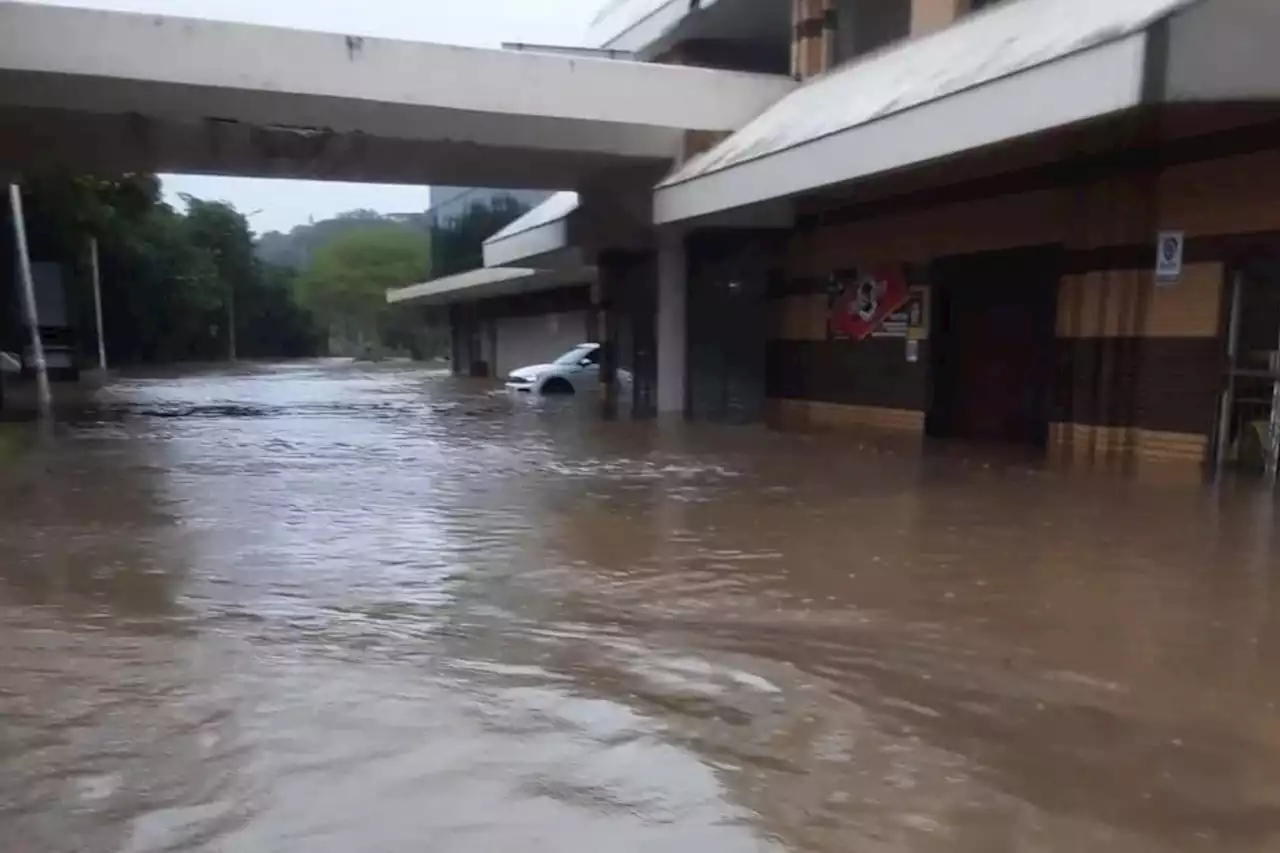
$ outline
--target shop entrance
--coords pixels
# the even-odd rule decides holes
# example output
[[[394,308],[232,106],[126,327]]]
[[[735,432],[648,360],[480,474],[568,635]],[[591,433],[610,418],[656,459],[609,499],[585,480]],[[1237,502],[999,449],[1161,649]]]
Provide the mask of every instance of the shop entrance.
[[[698,232],[687,240],[688,266],[686,410],[691,420],[740,424],[759,422],[764,418],[767,337],[768,333],[766,299],[770,281],[782,275],[786,236],[766,229]]]
[[[1057,247],[1039,247],[939,259],[931,270],[934,303],[930,343],[931,394],[926,427],[928,436],[1047,448],[1051,404],[1057,295],[1062,253]]]
[[[1227,280],[1224,334],[1227,366],[1215,440],[1215,462],[1218,469],[1230,464],[1250,473],[1264,473],[1274,484],[1280,464],[1280,254],[1279,247],[1270,246],[1256,251],[1250,259],[1236,264]]]

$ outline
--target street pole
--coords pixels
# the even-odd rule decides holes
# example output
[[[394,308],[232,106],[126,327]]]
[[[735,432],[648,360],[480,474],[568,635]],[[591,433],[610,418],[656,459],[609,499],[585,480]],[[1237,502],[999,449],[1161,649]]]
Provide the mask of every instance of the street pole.
[[[100,275],[98,242],[96,237],[90,237],[89,242],[97,337],[99,369],[105,373],[107,369],[107,361],[105,344]]]
[[[37,383],[38,403],[40,415],[47,420],[51,417],[52,400],[43,345],[40,333],[32,272],[27,241],[20,188],[16,183],[11,183],[9,189],[16,248],[19,264],[21,293],[25,318],[29,329],[31,346]]]
[[[228,321],[228,350],[229,360],[234,363],[238,360],[235,306],[235,280],[234,276],[228,282],[228,303],[227,307]],[[246,222],[251,218],[263,212],[261,208],[243,215]]]
[[[228,350],[229,360],[233,363],[237,361],[237,344],[235,310],[235,304],[234,281],[228,281],[228,302],[227,306],[228,320]]]

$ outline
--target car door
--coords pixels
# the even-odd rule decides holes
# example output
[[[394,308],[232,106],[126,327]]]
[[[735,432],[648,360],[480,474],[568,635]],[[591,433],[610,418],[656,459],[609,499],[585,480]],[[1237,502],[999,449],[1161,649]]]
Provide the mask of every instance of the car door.
[[[600,387],[600,372],[601,348],[597,346],[585,354],[579,364],[578,368],[574,373],[573,380],[576,390],[583,392],[591,392],[598,391]]]

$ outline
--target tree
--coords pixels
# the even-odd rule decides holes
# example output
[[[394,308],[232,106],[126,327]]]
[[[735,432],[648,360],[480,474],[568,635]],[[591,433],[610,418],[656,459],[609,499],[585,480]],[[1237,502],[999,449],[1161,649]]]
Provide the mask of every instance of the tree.
[[[300,270],[308,266],[317,250],[345,233],[373,225],[388,223],[406,227],[426,237],[430,230],[429,217],[426,213],[398,215],[392,218],[367,209],[357,209],[340,214],[336,217],[294,227],[287,234],[274,231],[266,233],[259,238],[256,249],[259,258],[267,262]]]
[[[412,328],[412,313],[392,311],[385,299],[386,290],[426,279],[430,252],[422,235],[404,227],[383,222],[372,223],[347,231],[319,248],[299,279],[299,293],[304,303],[329,331],[331,339],[347,349],[360,353],[371,347],[406,347]]]
[[[299,306],[290,279],[254,259],[252,237],[245,218],[225,203],[186,198],[188,212],[184,215],[163,202],[159,180],[153,175],[127,175],[114,178],[45,174],[24,180],[24,198],[33,259],[63,264],[70,312],[83,334],[77,336],[84,351],[93,351],[93,299],[87,259],[88,237],[98,239],[108,357],[114,364],[216,359],[226,356],[231,328],[227,321],[230,297],[239,299],[236,328],[247,354],[264,357],[312,355],[321,343],[309,314]],[[21,345],[15,319],[0,325],[0,347]],[[12,301],[12,281],[0,273],[0,306]],[[11,241],[2,241],[0,269],[13,269]]]
[[[185,225],[193,245],[207,252],[214,266],[219,285],[217,297],[222,313],[221,318],[211,318],[211,329],[221,329],[221,336],[225,343],[225,352],[233,361],[237,356],[238,325],[236,307],[237,292],[255,283],[259,272],[255,263],[252,236],[246,218],[231,205],[220,201],[207,201],[185,194],[181,198],[187,206]]]

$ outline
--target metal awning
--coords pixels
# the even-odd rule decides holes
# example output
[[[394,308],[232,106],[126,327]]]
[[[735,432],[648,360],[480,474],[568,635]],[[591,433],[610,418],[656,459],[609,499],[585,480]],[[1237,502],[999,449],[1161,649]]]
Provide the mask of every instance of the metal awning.
[[[1153,103],[1216,100],[1251,100],[1280,98],[1280,66],[1273,47],[1280,38],[1280,4],[1270,0],[1014,0],[979,13],[946,29],[870,56],[814,80],[774,105],[724,142],[675,171],[656,188],[653,216],[658,224],[684,221],[788,197],[940,159],[973,149]]]
[[[575,284],[587,285],[595,279],[596,271],[588,266],[557,269],[542,269],[522,267],[499,267],[495,268],[482,268],[386,291],[387,303],[446,304],[544,290]]]

